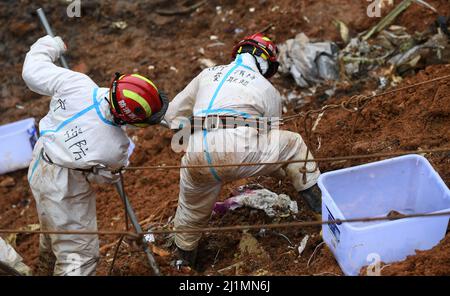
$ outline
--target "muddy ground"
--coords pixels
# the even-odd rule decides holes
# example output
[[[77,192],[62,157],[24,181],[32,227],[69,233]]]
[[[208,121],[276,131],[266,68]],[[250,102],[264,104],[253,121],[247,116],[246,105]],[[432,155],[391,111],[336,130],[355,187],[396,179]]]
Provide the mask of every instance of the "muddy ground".
[[[298,0],[211,1],[189,14],[165,16],[157,13],[157,9],[174,10],[174,1],[82,1],[82,16],[78,18],[67,18],[64,1],[0,1],[0,57],[3,68],[1,73],[0,124],[32,116],[38,120],[44,116],[48,109],[49,98],[40,96],[27,89],[20,76],[24,56],[30,45],[39,37],[44,35],[34,11],[40,6],[44,7],[56,32],[63,37],[69,48],[67,59],[72,68],[88,74],[101,86],[107,86],[115,71],[138,72],[148,76],[172,98],[201,70],[200,58],[208,58],[220,64],[229,62],[231,46],[246,34],[256,32],[271,23],[275,26],[268,34],[278,42],[283,42],[301,31],[316,40],[332,40],[340,44],[339,34],[332,22],[334,18],[344,21],[350,27],[353,34],[366,30],[380,20],[366,16],[366,1],[337,0]],[[414,90],[404,91],[375,99],[366,106],[353,129],[354,117],[349,113],[341,109],[325,113],[309,143],[318,157],[335,156],[404,150],[435,148],[448,145],[450,138],[450,81],[424,85]],[[156,258],[164,274],[263,274],[286,275],[343,275],[330,251],[321,243],[319,227],[301,229],[284,229],[262,233],[255,231],[249,232],[258,240],[257,251],[252,254],[243,254],[238,250],[243,232],[207,234],[201,244],[198,272],[186,270],[176,271],[171,265],[172,257],[161,243]],[[179,171],[150,171],[143,170],[125,173],[126,189],[139,219],[144,222],[146,228],[166,225],[174,215],[177,203]],[[0,177],[0,228],[18,228],[38,223],[34,201],[26,179],[26,169]],[[315,220],[313,216],[287,180],[281,183],[271,178],[262,177],[257,179],[239,181],[225,186],[221,194],[221,199],[228,197],[236,186],[248,183],[259,183],[278,193],[285,193],[298,201],[300,211],[297,216],[274,221],[258,210],[240,209],[211,219],[211,226]],[[177,164],[182,156],[170,150],[171,133],[161,127],[130,131],[137,146],[131,161],[132,165]],[[446,238],[435,248],[384,268],[383,275],[450,275],[449,233]],[[96,186],[99,229],[120,230],[124,228],[122,207],[114,188]],[[119,275],[146,275],[151,273],[144,256],[137,247],[128,242],[122,246],[112,274]],[[436,17],[431,11],[415,4],[396,20],[396,24],[406,26],[410,33],[426,30],[432,25]],[[337,91],[338,95],[326,101],[313,99],[299,111],[314,109],[331,102],[338,102],[356,94],[369,94],[375,89],[369,84],[360,84]],[[35,268],[38,254],[38,237],[34,235],[19,235],[16,240],[17,249],[23,256],[26,263]],[[404,80],[401,86],[450,74],[450,65],[428,66]],[[116,237],[102,236],[98,275],[108,275]],[[450,155],[441,153],[427,156],[446,183],[450,184]],[[272,81],[282,93],[297,89],[292,78],[277,76]],[[322,164],[320,169],[324,172],[359,164],[365,161],[348,161]],[[428,0],[443,15],[450,14],[450,3],[445,0]],[[299,257],[296,248],[307,233],[310,237],[305,251]],[[303,133],[302,121],[294,121],[284,128]],[[113,22],[124,21],[128,24],[125,29],[114,28]],[[221,15],[217,13],[217,6],[221,6]],[[158,242],[162,242],[165,237],[157,237]],[[186,1],[187,6],[195,1]]]

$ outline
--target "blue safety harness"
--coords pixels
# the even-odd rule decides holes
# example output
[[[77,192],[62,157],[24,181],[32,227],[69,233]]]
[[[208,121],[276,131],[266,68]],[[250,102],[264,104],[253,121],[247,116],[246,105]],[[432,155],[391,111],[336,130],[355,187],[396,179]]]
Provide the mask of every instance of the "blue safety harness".
[[[233,115],[237,115],[241,116],[245,118],[249,118],[252,116],[247,113],[238,111],[231,109],[213,109],[213,104],[217,97],[225,82],[228,78],[237,68],[242,67],[249,70],[254,71],[251,67],[247,66],[242,63],[242,58],[239,54],[236,59],[236,63],[226,74],[220,82],[214,93],[206,110],[202,110],[195,115],[202,115],[207,116],[211,114],[216,114],[214,115],[222,114]],[[207,140],[208,130],[204,128],[203,133],[203,139],[205,158],[208,164],[208,165],[212,165],[212,160],[211,155],[209,151]],[[217,181],[221,182],[222,181],[214,167],[210,167],[209,169],[211,173]]]

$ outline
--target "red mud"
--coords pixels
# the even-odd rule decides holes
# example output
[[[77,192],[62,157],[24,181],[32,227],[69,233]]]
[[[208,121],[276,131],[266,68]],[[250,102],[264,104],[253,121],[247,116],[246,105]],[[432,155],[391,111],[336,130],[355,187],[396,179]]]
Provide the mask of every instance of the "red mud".
[[[124,1],[91,1],[83,7],[82,17],[70,19],[65,16],[65,6],[56,1],[24,1],[0,2],[0,38],[0,58],[2,62],[0,124],[31,116],[39,120],[48,112],[49,98],[39,96],[26,88],[20,76],[24,56],[30,45],[44,33],[34,12],[40,5],[44,7],[56,32],[63,37],[69,48],[67,56],[70,65],[92,77],[98,84],[107,86],[115,71],[130,72],[136,71],[150,77],[173,98],[201,69],[198,59],[202,57],[209,58],[218,63],[228,63],[231,45],[246,34],[259,30],[272,23],[276,26],[269,33],[279,43],[302,31],[314,39],[340,41],[338,32],[332,23],[334,18],[344,21],[354,33],[368,29],[380,19],[366,17],[366,1],[335,0],[317,1],[309,0],[211,1],[190,15],[162,16],[155,13],[156,8],[171,8],[172,1],[154,0],[134,2]],[[342,109],[326,112],[310,142],[316,156],[332,156],[439,147],[448,145],[450,138],[450,83],[446,81],[422,86],[415,90],[401,92],[373,100],[362,112],[352,135],[353,116]],[[234,232],[207,234],[201,244],[200,274],[338,275],[342,274],[330,251],[321,243],[319,228],[310,227],[303,229],[282,229],[261,236],[256,232],[251,232],[271,259],[239,254],[238,246],[242,233]],[[126,189],[138,218],[147,225],[165,225],[175,212],[177,203],[179,175],[178,171],[143,171],[125,172]],[[0,183],[9,176],[15,180],[14,187],[0,187],[0,228],[18,228],[38,222],[34,202],[26,178],[26,169],[0,177]],[[272,178],[260,178],[227,184],[221,194],[222,199],[230,196],[230,189],[248,182],[257,182],[278,193],[285,193],[298,200],[300,212],[297,216],[275,221],[256,210],[240,209],[221,217],[213,217],[210,224],[214,226],[313,220],[313,216],[288,182],[279,183]],[[178,164],[181,156],[170,150],[171,133],[159,126],[130,132],[137,146],[131,161],[132,165]],[[387,275],[418,274],[450,275],[449,234],[439,246],[382,269]],[[122,204],[112,186],[96,186],[99,229],[124,230]],[[136,246],[122,245],[113,275],[151,275],[144,256]],[[435,19],[433,13],[414,3],[395,23],[407,27],[411,33],[427,29]],[[27,263],[35,268],[38,252],[38,235],[19,235],[16,240],[17,249]],[[100,236],[102,253],[97,274],[106,275],[109,269],[116,237]],[[450,66],[431,66],[403,82],[404,85],[450,74]],[[436,154],[427,156],[446,182],[450,184],[450,155]],[[172,256],[155,256],[164,274],[197,274],[192,271],[177,272],[171,265]],[[330,99],[327,103],[343,100],[357,91],[366,94],[373,90],[369,85],[348,91],[344,89],[339,92],[341,98]],[[320,167],[323,172],[362,163],[360,160],[334,163],[325,163]],[[311,237],[301,257],[279,233],[285,235],[296,247],[307,233]],[[275,76],[274,83],[282,91],[296,90],[293,80]],[[442,0],[429,1],[445,15],[450,11],[450,2]],[[303,134],[302,124],[300,119],[285,127]],[[129,26],[123,30],[111,28],[111,22],[125,20]],[[318,101],[305,106],[303,110],[314,109],[323,104]],[[224,45],[207,47],[217,42],[209,38],[215,34]],[[244,259],[244,267],[226,268]],[[222,15],[217,17],[216,6],[222,6]],[[224,22],[220,19],[232,8],[233,14],[228,13]],[[236,28],[242,29],[243,33],[235,33]],[[201,46],[204,50],[204,56],[198,51]],[[248,11],[255,6],[255,12]],[[320,150],[317,140],[320,136]]]

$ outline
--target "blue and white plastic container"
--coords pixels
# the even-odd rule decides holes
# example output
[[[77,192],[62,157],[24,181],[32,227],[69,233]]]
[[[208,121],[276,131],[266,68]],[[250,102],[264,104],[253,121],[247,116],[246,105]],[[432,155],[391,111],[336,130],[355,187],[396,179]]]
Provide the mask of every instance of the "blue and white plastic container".
[[[322,220],[347,219],[370,217],[386,217],[392,210],[404,214],[435,213],[450,211],[450,191],[438,174],[424,157],[417,155],[409,155],[330,172],[322,174],[318,183],[323,195],[322,210]],[[448,216],[413,218],[386,221],[349,223],[344,223],[340,225],[323,225],[323,238],[333,253],[341,268],[346,275],[359,275],[363,266],[373,266],[374,261],[386,263],[404,260],[407,256],[415,254],[415,250],[425,250],[430,249],[436,245],[444,238],[449,220]]]
[[[10,172],[28,167],[32,159],[32,152],[38,136],[34,117],[26,119],[0,126],[0,174],[4,174]]]

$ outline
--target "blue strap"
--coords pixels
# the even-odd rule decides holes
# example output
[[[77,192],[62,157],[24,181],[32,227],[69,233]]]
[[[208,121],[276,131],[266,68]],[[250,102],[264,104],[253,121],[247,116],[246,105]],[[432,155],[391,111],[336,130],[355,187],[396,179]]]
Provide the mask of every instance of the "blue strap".
[[[204,110],[199,111],[194,115],[197,116],[208,113],[216,114],[233,115],[237,115],[241,116],[245,118],[249,118],[252,117],[250,114],[232,109],[224,109],[220,108],[222,109],[214,109],[208,110],[210,111]]]
[[[219,92],[223,86],[223,85],[228,77],[240,66],[242,62],[242,59],[239,55],[235,65],[228,71],[219,84],[213,95],[213,96],[210,102],[207,111],[206,109],[207,114],[208,114],[210,110],[211,110],[215,100],[216,99]]]
[[[214,110],[215,109],[212,109],[214,102],[217,97],[227,78],[240,66],[242,66],[242,58],[239,54],[236,60],[236,64],[228,71],[219,84],[212,97],[207,110],[204,110],[205,115],[211,114]],[[205,128],[205,130],[203,130],[203,138],[205,157],[208,164],[208,165],[212,165],[212,159],[208,149],[207,136],[208,132]],[[209,167],[209,169],[211,173],[218,182],[222,181],[214,167]]]
[[[54,130],[44,130],[40,132],[41,137],[47,133],[55,133],[59,131],[63,128],[68,124],[73,121],[77,119],[91,110],[95,108],[95,105],[92,105],[88,107],[79,112],[70,118],[64,121]]]
[[[96,100],[97,96],[98,88],[95,88],[93,92],[93,104],[79,112],[70,118],[62,122],[56,129],[52,130],[46,130],[40,131],[40,136],[42,136],[48,133],[55,133],[59,131],[63,128],[68,124],[84,115],[85,114],[93,109],[95,109],[98,116],[104,123],[109,125],[116,126],[118,126],[116,124],[106,119],[103,115],[100,110],[100,102]]]
[[[207,135],[207,129],[203,130],[203,141],[205,148],[205,155],[208,165],[212,165],[212,161],[211,156],[208,150]],[[211,173],[217,181],[221,182],[221,178],[219,177],[217,172],[214,167],[209,167]]]
[[[39,153],[39,157],[38,158],[35,162],[33,166],[32,171],[31,173],[28,181],[31,182],[32,179],[34,175],[35,171],[36,170],[39,163],[41,159],[41,153]]]
[[[92,105],[84,109],[76,114],[70,118],[64,121],[54,130],[44,130],[40,132],[40,136],[42,136],[47,133],[51,132],[55,133],[62,129],[65,126],[88,112],[94,108],[95,108],[98,116],[104,123],[110,125],[115,126],[119,126],[116,124],[106,119],[101,112],[99,107],[100,105],[100,101],[97,101],[97,98],[98,88],[95,88],[93,92],[93,98],[92,96],[93,103]],[[33,166],[29,181],[30,182],[36,170],[41,158],[41,154],[40,153],[38,158],[35,162]]]
[[[113,126],[119,126],[113,122],[106,119],[103,115],[100,110],[100,102],[102,101],[97,101],[97,96],[98,88],[95,88],[93,92],[93,103],[95,107],[98,117],[106,124]]]
[[[239,65],[244,68],[253,72],[255,72],[255,70],[248,66],[243,64]]]

